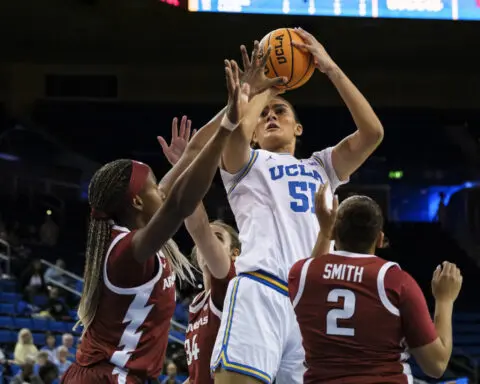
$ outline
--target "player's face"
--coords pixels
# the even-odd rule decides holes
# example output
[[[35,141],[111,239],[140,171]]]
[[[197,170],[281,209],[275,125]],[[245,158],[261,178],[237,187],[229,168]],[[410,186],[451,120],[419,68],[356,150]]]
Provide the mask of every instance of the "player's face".
[[[233,251],[231,248],[231,238],[229,233],[221,226],[212,223],[210,226],[214,234],[221,243],[226,255],[227,255],[234,261],[238,255],[239,251],[235,249]],[[196,254],[197,259],[197,263],[202,272],[209,272],[207,264],[202,254],[198,248]]]
[[[160,207],[162,206],[165,199],[166,195],[161,185],[157,185],[157,181],[152,171],[150,171],[142,191],[137,198],[134,199],[134,206],[141,211],[146,220],[149,221]]]
[[[220,226],[215,224],[210,224],[211,228],[213,232],[220,242],[221,242],[226,254],[229,255],[231,254],[231,238],[229,234],[224,228]]]
[[[295,142],[295,138],[302,133],[302,126],[296,122],[294,112],[289,104],[282,99],[273,99],[263,110],[258,120],[254,136],[254,141],[263,149],[275,152],[275,151]]]

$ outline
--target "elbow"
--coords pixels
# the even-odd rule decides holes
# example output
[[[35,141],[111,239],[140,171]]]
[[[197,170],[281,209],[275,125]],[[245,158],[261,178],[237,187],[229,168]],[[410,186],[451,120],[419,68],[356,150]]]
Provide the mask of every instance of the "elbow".
[[[378,123],[374,125],[370,131],[369,138],[369,139],[372,143],[373,144],[378,145],[383,141],[384,135],[384,130],[382,125],[379,120]]]
[[[440,361],[432,364],[426,369],[424,369],[425,374],[426,374],[431,377],[437,379],[441,378],[444,374],[448,366],[448,361]]]

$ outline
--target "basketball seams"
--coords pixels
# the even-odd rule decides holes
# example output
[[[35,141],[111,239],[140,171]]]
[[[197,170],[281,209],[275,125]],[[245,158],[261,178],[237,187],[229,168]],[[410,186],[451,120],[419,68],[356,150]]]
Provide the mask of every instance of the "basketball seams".
[[[289,43],[291,52],[291,68],[289,81],[288,81],[286,86],[288,87],[288,84],[293,80],[294,74],[294,59],[295,55],[294,52],[294,48],[292,44],[293,41],[291,33],[289,28],[286,28],[287,33],[289,37],[290,41]]]
[[[275,77],[279,77],[279,76],[275,68],[272,58],[272,54],[270,54],[269,59],[270,66],[275,74]],[[270,33],[268,39],[268,47],[272,46],[273,49],[273,47],[271,43],[271,38],[273,34],[274,31]]]
[[[309,79],[313,73],[314,69],[314,64],[313,55],[310,54],[309,63],[304,73],[297,82],[290,86],[290,89],[294,89],[306,83]],[[311,72],[310,76],[309,72]],[[313,71],[312,69],[313,66]]]

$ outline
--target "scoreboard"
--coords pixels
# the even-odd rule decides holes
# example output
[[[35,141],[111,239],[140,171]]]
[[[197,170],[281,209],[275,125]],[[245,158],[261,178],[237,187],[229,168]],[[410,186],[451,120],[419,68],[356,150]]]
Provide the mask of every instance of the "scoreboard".
[[[422,19],[463,20],[480,20],[480,0],[188,0],[188,9],[192,12],[217,12],[240,13],[327,16],[359,17],[372,18],[399,18]]]

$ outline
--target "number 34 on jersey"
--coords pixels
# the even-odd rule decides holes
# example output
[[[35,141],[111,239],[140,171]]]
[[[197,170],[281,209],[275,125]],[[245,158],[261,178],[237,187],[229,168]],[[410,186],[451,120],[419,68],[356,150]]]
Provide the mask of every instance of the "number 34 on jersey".
[[[198,360],[200,351],[197,342],[197,336],[199,336],[195,334],[191,340],[186,338],[185,343],[185,349],[187,361],[187,365],[191,365],[193,361]]]

